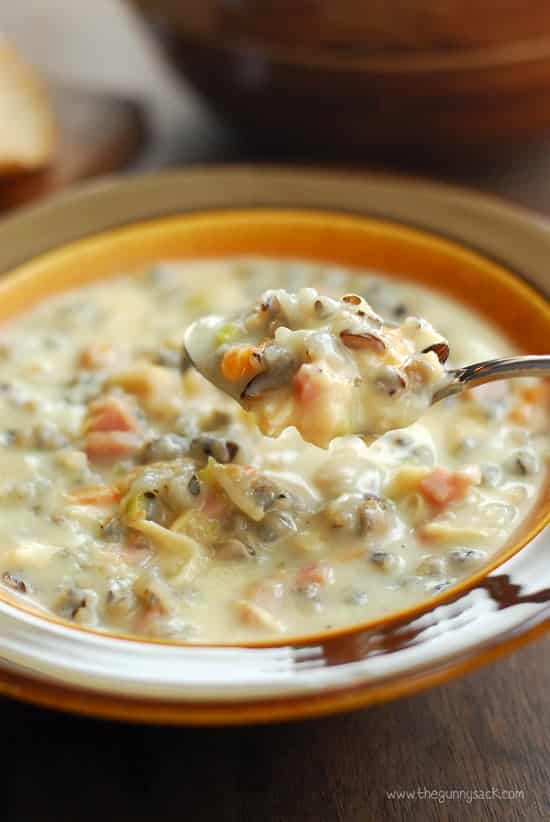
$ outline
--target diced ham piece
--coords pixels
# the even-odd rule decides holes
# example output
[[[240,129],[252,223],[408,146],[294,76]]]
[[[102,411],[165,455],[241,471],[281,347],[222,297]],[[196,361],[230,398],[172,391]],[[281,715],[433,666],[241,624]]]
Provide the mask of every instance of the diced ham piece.
[[[335,437],[350,433],[351,383],[346,380],[342,380],[326,366],[317,364],[307,363],[301,366],[292,379],[292,392],[293,404],[288,406],[291,410],[287,424],[295,424],[305,440],[322,447],[327,447],[328,443]]]
[[[221,520],[231,512],[231,505],[225,496],[211,489],[207,489],[206,493],[203,496],[203,501],[201,509],[209,518],[216,520]]]
[[[132,455],[138,451],[142,444],[142,437],[133,431],[100,431],[89,432],[85,439],[84,449],[88,457],[92,461],[111,461],[128,457]]]
[[[473,478],[470,474],[460,471],[453,472],[443,467],[439,466],[420,481],[418,488],[419,492],[434,509],[442,510],[453,502],[463,499],[474,482]]]
[[[87,427],[87,432],[136,432],[138,429],[138,423],[136,418],[129,405],[120,398],[113,396],[106,396],[93,401],[89,406],[89,413]]]
[[[303,405],[310,405],[316,402],[320,399],[322,392],[321,383],[317,377],[319,369],[309,364],[306,364],[301,366],[292,379],[293,392],[296,399]]]

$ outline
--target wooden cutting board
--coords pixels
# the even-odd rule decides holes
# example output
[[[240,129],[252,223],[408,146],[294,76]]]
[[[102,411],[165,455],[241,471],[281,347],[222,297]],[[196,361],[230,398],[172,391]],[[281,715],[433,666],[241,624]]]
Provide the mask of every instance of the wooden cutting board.
[[[125,167],[136,157],[144,142],[145,134],[145,122],[142,109],[136,102],[105,94],[70,88],[59,88],[52,91],[58,124],[58,148],[52,166],[42,171],[0,179],[0,212],[17,207],[89,177],[109,173]]]

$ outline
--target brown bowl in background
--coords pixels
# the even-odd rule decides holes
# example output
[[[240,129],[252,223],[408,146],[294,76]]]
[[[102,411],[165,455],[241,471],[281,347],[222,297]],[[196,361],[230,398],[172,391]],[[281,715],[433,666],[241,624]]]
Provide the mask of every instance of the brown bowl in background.
[[[375,0],[367,5],[357,0],[317,0],[242,0],[238,3],[216,0],[132,0],[153,29],[175,66],[216,110],[277,146],[328,152],[334,156],[364,155],[375,150],[454,153],[537,136],[550,129],[550,5],[544,0],[493,0],[489,4],[470,0],[449,0],[444,4],[423,0]]]

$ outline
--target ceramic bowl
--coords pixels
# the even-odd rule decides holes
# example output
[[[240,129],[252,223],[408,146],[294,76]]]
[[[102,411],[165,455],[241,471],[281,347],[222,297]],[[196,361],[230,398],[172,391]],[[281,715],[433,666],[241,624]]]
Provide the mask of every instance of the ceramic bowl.
[[[550,107],[546,104],[550,85],[550,10],[546,0],[445,0],[444,4],[426,0],[387,0],[367,3],[356,0],[242,0],[233,3],[226,0],[132,0],[176,69],[215,109],[271,145],[290,150],[318,150],[333,157],[397,153],[410,164],[433,157],[434,153],[449,155],[491,147],[491,157],[495,144],[540,135],[550,126]]]
[[[212,256],[246,253],[310,258],[360,266],[425,283],[471,305],[505,330],[523,350],[544,353],[550,331],[550,281],[545,264],[550,254],[550,226],[534,216],[483,196],[432,184],[382,177],[357,177],[285,169],[216,168],[158,174],[91,185],[9,218],[0,227],[0,321],[4,321],[50,294],[164,258]],[[323,634],[244,646],[202,646],[122,637],[77,627],[0,592],[0,692],[43,704],[84,713],[143,721],[202,724],[272,721],[341,711],[395,698],[438,683],[494,659],[550,627],[550,568],[547,561],[549,533],[543,531],[550,518],[550,488],[548,484],[536,507],[507,546],[475,575],[417,606],[384,619]]]

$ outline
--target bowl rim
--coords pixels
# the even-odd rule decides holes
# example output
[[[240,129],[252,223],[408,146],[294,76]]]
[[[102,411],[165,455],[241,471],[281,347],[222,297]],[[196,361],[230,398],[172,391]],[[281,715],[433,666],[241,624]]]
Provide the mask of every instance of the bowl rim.
[[[465,45],[457,48],[431,47],[419,49],[389,48],[385,51],[357,54],[357,46],[368,48],[370,44],[351,41],[315,44],[309,43],[297,43],[289,45],[280,41],[271,41],[265,37],[236,33],[228,38],[222,38],[222,32],[197,31],[191,28],[176,29],[171,21],[140,6],[139,10],[146,23],[168,38],[169,42],[177,44],[178,37],[193,43],[230,54],[240,50],[244,53],[260,54],[265,59],[287,65],[341,71],[364,71],[387,76],[406,73],[414,74],[445,72],[456,74],[463,72],[474,72],[485,69],[503,69],[545,61],[550,58],[550,35],[541,35],[487,44]],[[154,25],[158,18],[161,22],[161,27]]]
[[[550,218],[533,208],[465,184],[436,180],[418,173],[375,169],[356,169],[315,164],[255,163],[211,163],[126,174],[116,172],[82,182],[77,182],[36,202],[23,205],[0,220],[0,277],[33,258],[69,243],[141,220],[149,220],[182,213],[237,207],[224,191],[205,199],[191,209],[174,192],[189,183],[208,185],[213,180],[223,180],[225,188],[238,182],[263,180],[268,184],[279,180],[294,197],[299,186],[307,191],[296,207],[300,209],[319,208],[315,198],[317,183],[341,185],[348,190],[365,187],[364,212],[339,199],[340,206],[332,208],[342,213],[369,215],[440,235],[459,244],[464,243],[461,233],[443,227],[447,222],[438,211],[452,199],[458,211],[463,212],[474,206],[492,219],[502,219],[503,227],[520,224],[526,235],[539,240],[550,228]],[[536,275],[540,268],[527,264],[522,255],[514,254],[514,245],[506,241],[507,234],[505,230],[500,237],[505,253],[491,236],[487,245],[470,239],[466,244],[468,248],[503,266],[541,291]],[[116,222],[101,219],[101,210],[109,199],[122,190],[132,198],[123,218]],[[433,212],[431,217],[423,211],[413,218],[399,206],[397,199],[402,189],[428,200]],[[149,211],[140,203],[152,190],[163,188],[167,202]],[[63,225],[68,209],[75,210],[83,205],[87,208],[80,213],[80,230]],[[47,227],[49,222],[60,235],[60,241],[51,243],[38,233]],[[7,248],[2,243],[15,235],[15,243]],[[246,207],[264,207],[261,203],[251,202]],[[395,217],[388,217],[388,207],[395,211]]]
[[[259,167],[215,167],[188,171],[163,172],[118,182],[116,178],[85,186],[76,191],[53,198],[48,203],[32,206],[7,219],[0,227],[0,242],[14,230],[16,238],[24,225],[27,243],[16,242],[6,256],[35,256],[31,249],[37,237],[29,236],[29,230],[45,226],[85,202],[87,206],[85,217],[91,214],[96,206],[123,189],[130,198],[171,181],[174,188],[171,195],[162,197],[166,214],[173,213],[173,195],[191,180],[206,187],[213,179],[245,183],[246,198],[257,196],[257,191],[275,182],[284,182],[278,196],[282,197],[286,189],[294,197],[306,195],[301,205],[308,208],[314,203],[319,209],[317,184],[334,188],[343,201],[354,199],[352,211],[410,224],[398,206],[404,193],[424,203],[415,225],[425,231],[450,236],[438,223],[449,223],[449,217],[438,206],[446,205],[462,222],[462,230],[471,229],[481,216],[496,221],[499,231],[483,237],[485,255],[493,259],[502,245],[508,269],[519,270],[530,280],[544,281],[535,255],[528,266],[524,257],[532,239],[536,240],[542,257],[550,248],[550,228],[548,223],[525,209],[517,209],[498,200],[451,187],[383,175],[365,175],[356,180],[337,173]],[[262,702],[258,699],[239,704],[237,714],[233,701],[230,709],[219,699],[205,703],[187,698],[182,702],[160,703],[152,697],[140,704],[137,698],[126,695],[125,709],[117,695],[96,694],[83,686],[66,691],[59,681],[37,684],[37,677],[21,671],[0,672],[0,691],[15,693],[39,702],[112,716],[115,710],[130,719],[191,723],[263,721],[324,713],[356,707],[411,692],[486,662],[549,628],[550,618],[545,611],[542,620],[525,627],[520,636],[500,636],[492,648],[479,649],[463,659],[431,671],[373,689],[372,683],[348,684],[345,688],[319,691],[314,698],[292,700],[287,697]],[[521,232],[524,248],[515,248],[505,229],[511,225]],[[87,226],[81,215],[78,223],[80,232]],[[136,220],[126,216],[121,223],[128,224]],[[181,196],[174,199],[181,212]],[[69,234],[73,230],[69,224],[65,229]],[[458,240],[451,230],[450,237]]]

